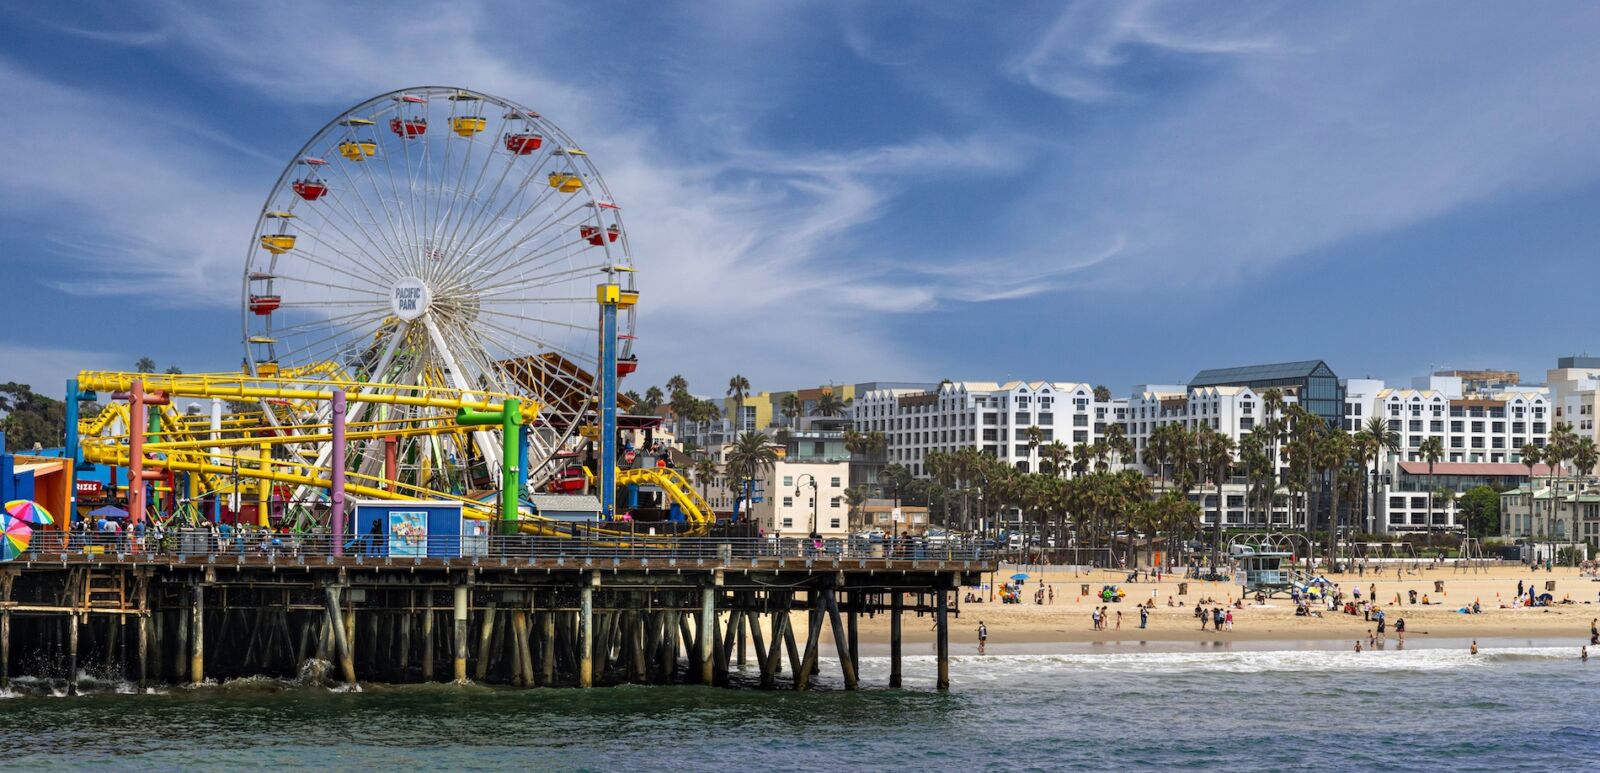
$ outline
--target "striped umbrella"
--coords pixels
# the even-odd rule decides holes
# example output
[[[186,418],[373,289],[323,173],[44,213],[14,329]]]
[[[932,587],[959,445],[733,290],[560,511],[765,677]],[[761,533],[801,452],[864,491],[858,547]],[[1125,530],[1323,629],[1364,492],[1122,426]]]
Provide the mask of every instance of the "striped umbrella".
[[[6,502],[5,507],[6,513],[31,525],[46,526],[54,524],[54,518],[44,507],[33,501],[19,499]]]
[[[6,515],[4,521],[3,535],[0,535],[0,561],[10,561],[22,555],[28,548],[33,532],[28,523],[20,519]]]

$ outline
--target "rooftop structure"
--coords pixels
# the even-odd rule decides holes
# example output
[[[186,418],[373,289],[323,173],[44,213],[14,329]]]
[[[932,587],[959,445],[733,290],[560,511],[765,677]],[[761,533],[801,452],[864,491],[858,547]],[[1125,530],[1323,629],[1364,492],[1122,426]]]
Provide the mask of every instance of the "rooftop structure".
[[[1261,393],[1270,388],[1277,388],[1288,394],[1293,394],[1305,409],[1325,419],[1331,427],[1341,427],[1344,410],[1344,389],[1335,373],[1322,359],[1292,362],[1202,370],[1188,383],[1190,388],[1221,386],[1247,386]]]

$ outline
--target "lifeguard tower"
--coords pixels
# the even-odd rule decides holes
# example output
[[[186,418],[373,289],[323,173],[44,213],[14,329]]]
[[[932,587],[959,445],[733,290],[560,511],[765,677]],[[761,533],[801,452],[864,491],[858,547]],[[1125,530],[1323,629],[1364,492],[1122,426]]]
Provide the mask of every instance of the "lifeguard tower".
[[[1279,593],[1288,593],[1292,590],[1295,576],[1292,566],[1285,566],[1285,562],[1292,561],[1292,554],[1285,552],[1265,552],[1248,545],[1230,545],[1230,556],[1237,566],[1236,579],[1243,588],[1243,594],[1247,596],[1259,593],[1271,598]]]

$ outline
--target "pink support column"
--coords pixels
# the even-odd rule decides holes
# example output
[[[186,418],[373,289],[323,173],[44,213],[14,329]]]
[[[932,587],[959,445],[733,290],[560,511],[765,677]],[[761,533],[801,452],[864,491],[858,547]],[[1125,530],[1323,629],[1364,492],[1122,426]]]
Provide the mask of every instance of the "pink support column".
[[[129,495],[129,526],[142,522],[146,508],[146,486],[149,481],[163,479],[161,471],[147,471],[143,470],[144,454],[143,449],[148,422],[147,407],[165,405],[169,402],[166,392],[145,393],[142,380],[134,380],[127,397],[129,404]]]
[[[346,395],[343,390],[335,390],[332,399],[332,443],[330,483],[330,498],[331,504],[330,517],[332,524],[333,555],[343,555],[343,542],[345,515],[345,495],[346,473],[345,467],[346,445],[345,435],[346,427],[345,419],[347,406]]]
[[[388,483],[388,489],[392,494],[398,490],[398,471],[397,464],[398,436],[391,435],[384,438],[385,450],[385,478]]]

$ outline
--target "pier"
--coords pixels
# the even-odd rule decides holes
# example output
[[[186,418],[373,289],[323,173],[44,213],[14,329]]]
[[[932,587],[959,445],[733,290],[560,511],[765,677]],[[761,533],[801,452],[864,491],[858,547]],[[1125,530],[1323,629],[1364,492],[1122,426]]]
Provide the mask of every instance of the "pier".
[[[159,547],[142,547],[124,535],[50,534],[0,571],[0,681],[17,673],[66,678],[70,692],[83,668],[145,686],[263,675],[327,683],[470,681],[526,687],[587,687],[620,684],[691,684],[803,689],[812,687],[824,654],[835,655],[845,689],[859,688],[858,622],[863,615],[889,614],[891,669],[887,687],[900,687],[902,618],[908,613],[934,617],[939,689],[949,688],[949,593],[998,569],[995,556],[984,547],[966,545],[803,543],[743,538],[589,539],[494,536],[466,545],[453,557],[397,556],[371,541],[337,556],[327,538],[273,535],[219,541],[205,529],[169,533]],[[730,679],[730,672],[754,665],[758,679]]]

